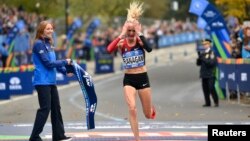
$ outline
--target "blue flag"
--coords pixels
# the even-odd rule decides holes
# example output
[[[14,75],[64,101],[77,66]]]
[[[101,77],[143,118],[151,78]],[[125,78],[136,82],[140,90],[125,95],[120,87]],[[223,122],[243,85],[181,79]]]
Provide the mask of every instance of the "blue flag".
[[[205,0],[192,0],[191,3],[189,10],[189,12],[197,15],[200,16],[203,12],[209,3],[210,2],[208,2]]]
[[[197,22],[197,27],[201,29],[205,29],[205,28],[207,25],[206,21],[201,17],[198,17]]]
[[[8,45],[10,45],[15,38],[19,32],[20,31],[21,31],[25,28],[25,24],[23,20],[18,20],[11,30],[8,34],[6,40],[5,44],[6,43]]]
[[[94,32],[96,29],[97,28],[100,26],[101,22],[98,18],[95,18],[88,26],[86,30],[86,37],[87,39],[90,38],[90,37]]]
[[[77,29],[81,28],[81,27],[83,24],[82,20],[78,18],[76,18],[72,24],[70,26],[67,33],[67,39],[69,40],[73,37],[74,33],[78,30]]]
[[[68,65],[66,66],[67,72],[74,73],[77,78],[77,79],[82,90],[86,105],[86,117],[87,129],[94,129],[95,127],[95,122],[94,117],[97,105],[97,97],[95,92],[94,85],[92,78],[83,68],[74,61],[72,65]]]

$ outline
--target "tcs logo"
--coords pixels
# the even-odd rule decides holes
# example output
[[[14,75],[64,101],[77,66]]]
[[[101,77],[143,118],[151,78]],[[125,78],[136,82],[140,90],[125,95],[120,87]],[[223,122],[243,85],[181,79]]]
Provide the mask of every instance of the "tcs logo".
[[[15,85],[20,84],[21,81],[20,80],[18,77],[12,77],[9,82],[10,82],[11,85]]]
[[[21,90],[22,88],[21,84],[20,86],[21,82],[20,78],[16,77],[11,77],[9,83],[10,81],[9,89],[12,90]]]

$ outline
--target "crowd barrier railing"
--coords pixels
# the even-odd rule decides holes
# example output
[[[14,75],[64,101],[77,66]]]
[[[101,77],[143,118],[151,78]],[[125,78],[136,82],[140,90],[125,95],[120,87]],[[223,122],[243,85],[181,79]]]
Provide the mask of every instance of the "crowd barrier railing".
[[[161,48],[177,45],[190,43],[197,42],[195,41],[201,40],[209,36],[204,32],[202,31],[195,31],[193,32],[186,32],[170,35],[163,35],[159,37],[158,44],[159,48]]]
[[[239,93],[242,92],[250,92],[250,59],[242,59],[244,58],[234,59],[233,58],[227,59],[217,58],[218,64],[218,69],[219,71],[218,76],[219,86],[224,89],[228,91],[231,90],[237,91],[238,97],[238,102],[240,102],[240,97]],[[229,99],[229,94],[227,94],[227,98]]]

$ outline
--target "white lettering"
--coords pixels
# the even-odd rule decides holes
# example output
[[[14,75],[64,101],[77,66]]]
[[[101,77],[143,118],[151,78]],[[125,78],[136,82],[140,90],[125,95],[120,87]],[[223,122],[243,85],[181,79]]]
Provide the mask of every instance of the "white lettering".
[[[0,90],[5,90],[6,88],[6,87],[5,83],[0,83]]]
[[[228,131],[220,131],[217,129],[212,129],[212,136],[246,136],[246,131],[234,131],[231,129]]]
[[[241,73],[241,81],[247,81],[247,73]]]
[[[233,72],[232,74],[228,74],[228,79],[231,79],[235,81],[235,73]]]
[[[218,136],[218,129],[212,129],[212,136]]]
[[[9,88],[11,90],[21,90],[22,88],[22,86],[20,85],[10,85]]]

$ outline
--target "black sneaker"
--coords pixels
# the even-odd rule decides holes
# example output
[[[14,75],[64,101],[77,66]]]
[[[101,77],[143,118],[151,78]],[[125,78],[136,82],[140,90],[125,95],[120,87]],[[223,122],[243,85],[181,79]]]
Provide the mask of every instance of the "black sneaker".
[[[203,107],[210,107],[211,105],[204,104]]]
[[[72,139],[72,137],[66,137],[63,139],[58,140],[60,141],[71,141]]]

